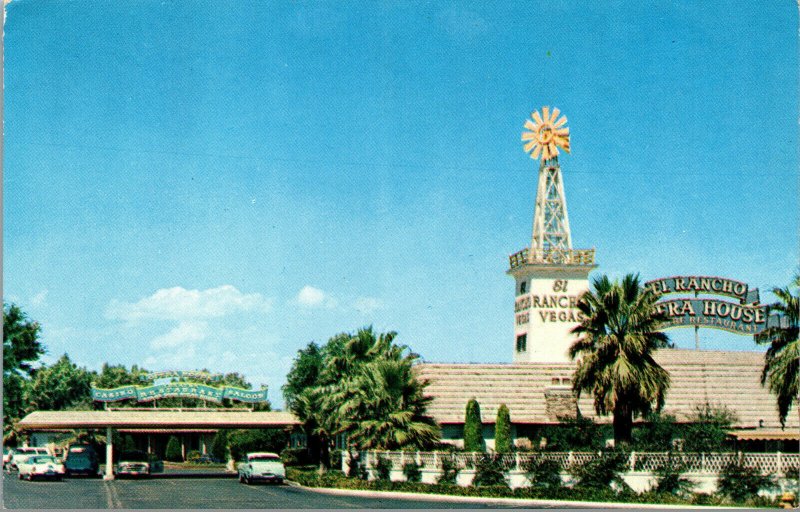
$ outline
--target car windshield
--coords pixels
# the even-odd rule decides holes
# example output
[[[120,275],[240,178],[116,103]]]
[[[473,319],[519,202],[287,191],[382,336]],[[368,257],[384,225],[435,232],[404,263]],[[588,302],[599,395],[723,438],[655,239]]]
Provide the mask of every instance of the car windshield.
[[[250,461],[278,461],[281,459],[276,455],[251,455],[249,458]]]
[[[38,457],[33,457],[31,458],[31,462],[37,464],[52,463],[56,463],[58,462],[56,458],[52,456],[36,456]]]
[[[144,462],[148,462],[148,455],[142,452],[124,452],[120,457],[120,461]]]

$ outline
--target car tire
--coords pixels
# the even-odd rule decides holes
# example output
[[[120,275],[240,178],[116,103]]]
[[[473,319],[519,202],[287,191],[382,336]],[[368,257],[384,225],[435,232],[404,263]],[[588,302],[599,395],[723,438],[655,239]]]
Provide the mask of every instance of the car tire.
[[[276,485],[283,485],[284,482],[283,479],[280,478],[275,481]]]
[[[239,483],[244,483],[244,479],[242,474],[239,474]]]
[[[18,479],[21,480],[23,479],[23,475],[21,474],[22,473],[18,474]]]

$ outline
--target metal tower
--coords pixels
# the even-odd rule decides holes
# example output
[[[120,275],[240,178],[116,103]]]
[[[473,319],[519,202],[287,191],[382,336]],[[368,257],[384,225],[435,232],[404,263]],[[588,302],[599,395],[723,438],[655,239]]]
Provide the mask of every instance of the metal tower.
[[[530,263],[570,263],[572,244],[563,183],[557,155],[549,159],[543,159],[540,164],[536,200],[533,219],[531,250],[529,257]]]

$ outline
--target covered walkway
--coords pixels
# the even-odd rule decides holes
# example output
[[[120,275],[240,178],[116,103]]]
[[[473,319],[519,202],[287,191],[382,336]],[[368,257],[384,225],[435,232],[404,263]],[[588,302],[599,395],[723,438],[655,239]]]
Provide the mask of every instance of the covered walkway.
[[[20,431],[89,429],[99,430],[105,428],[108,440],[112,440],[112,429],[155,429],[165,431],[176,429],[255,429],[289,427],[301,424],[290,412],[254,411],[243,409],[166,409],[144,408],[122,408],[97,411],[38,411],[30,413],[17,424]],[[109,480],[113,479],[113,444],[109,441],[106,446],[106,458],[105,479]]]

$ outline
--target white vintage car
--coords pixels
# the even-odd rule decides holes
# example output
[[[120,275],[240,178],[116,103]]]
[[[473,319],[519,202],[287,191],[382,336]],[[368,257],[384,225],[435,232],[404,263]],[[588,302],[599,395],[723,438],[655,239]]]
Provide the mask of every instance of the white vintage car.
[[[246,484],[249,484],[259,480],[273,482],[279,484],[283,483],[285,476],[285,468],[279,455],[267,452],[257,452],[247,454],[244,459],[238,466],[239,481]]]
[[[50,455],[32,455],[18,461],[17,464],[19,475],[19,479],[26,479],[31,481],[35,478],[43,478],[59,480],[65,475],[65,469],[62,461]]]
[[[10,458],[6,466],[6,470],[17,470],[19,462],[33,455],[49,455],[45,447],[20,447],[12,450]]]

